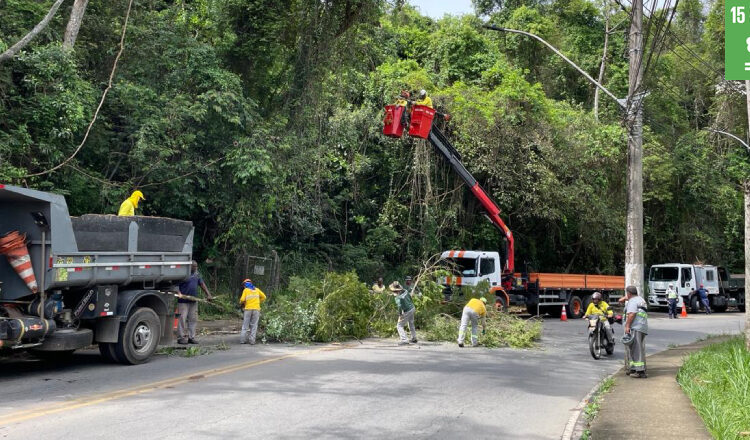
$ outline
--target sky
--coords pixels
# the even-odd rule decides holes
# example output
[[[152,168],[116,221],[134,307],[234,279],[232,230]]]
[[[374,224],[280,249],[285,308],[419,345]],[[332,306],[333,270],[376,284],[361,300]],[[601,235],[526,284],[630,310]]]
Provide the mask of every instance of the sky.
[[[421,13],[435,19],[440,19],[446,14],[459,15],[468,13],[470,14],[474,12],[471,0],[408,0],[409,3],[417,7]]]

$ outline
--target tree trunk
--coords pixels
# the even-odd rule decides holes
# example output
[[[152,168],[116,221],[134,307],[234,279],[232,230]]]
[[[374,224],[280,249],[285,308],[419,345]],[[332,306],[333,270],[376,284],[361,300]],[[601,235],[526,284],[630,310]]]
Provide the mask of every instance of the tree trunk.
[[[640,92],[643,70],[642,60],[643,56],[643,40],[642,29],[643,7],[642,0],[632,0],[633,13],[629,37],[629,84],[627,122],[628,132],[627,206],[625,258],[625,284],[636,286],[640,295],[647,299],[643,286],[644,263],[643,246],[643,202],[642,198],[643,188],[642,159],[642,96]]]
[[[31,31],[15,44],[0,55],[0,63],[12,58],[17,53],[30,43],[32,39],[36,37],[49,23],[64,0],[56,0],[46,15]]]
[[[73,47],[77,38],[82,22],[83,17],[89,0],[75,0],[71,12],[64,34],[63,47],[69,50]]]
[[[609,27],[610,21],[609,12],[609,8],[605,6],[604,12],[605,14],[605,30],[603,50],[599,73],[597,81],[601,84],[603,83],[608,47],[608,42],[610,31]],[[600,89],[597,87],[595,87],[594,106],[594,117],[598,120],[599,101]]]

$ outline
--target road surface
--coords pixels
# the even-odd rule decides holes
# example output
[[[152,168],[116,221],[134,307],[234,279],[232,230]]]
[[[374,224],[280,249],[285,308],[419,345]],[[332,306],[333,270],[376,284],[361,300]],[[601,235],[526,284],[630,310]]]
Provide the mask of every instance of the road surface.
[[[421,343],[404,347],[396,346],[395,339],[336,345],[289,346],[285,345],[236,345],[236,337],[225,338],[231,348],[192,358],[161,354],[147,364],[136,366],[105,365],[94,350],[75,355],[72,363],[62,368],[35,361],[0,363],[0,439],[110,439],[343,438],[448,438],[559,439],[577,403],[603,378],[617,370],[622,364],[622,345],[618,343],[614,356],[596,361],[588,353],[585,322],[546,319],[540,347],[531,350],[459,348],[454,344]],[[647,348],[650,353],[693,341],[709,334],[740,333],[744,314],[690,315],[688,319],[668,320],[663,314],[651,314]]]

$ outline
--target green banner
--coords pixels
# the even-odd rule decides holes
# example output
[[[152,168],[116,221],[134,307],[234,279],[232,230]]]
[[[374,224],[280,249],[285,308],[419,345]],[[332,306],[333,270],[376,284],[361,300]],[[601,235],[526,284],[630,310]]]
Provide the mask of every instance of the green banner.
[[[750,0],[725,0],[725,78],[728,80],[750,80]]]

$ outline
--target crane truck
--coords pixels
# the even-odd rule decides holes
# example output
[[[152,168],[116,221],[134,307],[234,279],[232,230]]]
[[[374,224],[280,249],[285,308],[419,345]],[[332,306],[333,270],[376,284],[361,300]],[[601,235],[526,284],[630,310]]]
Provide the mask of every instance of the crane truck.
[[[13,186],[0,184],[0,235],[0,270],[0,357],[27,350],[42,357],[55,358],[67,356],[76,350],[96,344],[103,357],[111,361],[127,364],[138,364],[148,361],[159,345],[171,343],[174,314],[174,284],[189,277],[192,257],[193,227],[191,222],[159,217],[99,215],[70,216],[64,196]]]
[[[625,289],[624,276],[549,273],[530,272],[526,269],[517,273],[515,265],[515,246],[513,234],[500,216],[500,209],[475,178],[462,163],[460,154],[433,122],[436,112],[431,108],[415,104],[411,112],[408,135],[426,139],[430,142],[439,156],[443,157],[455,172],[469,188],[472,194],[484,208],[486,216],[504,235],[505,248],[503,253],[477,250],[448,250],[440,255],[454,274],[444,279],[444,294],[448,297],[465,286],[474,286],[486,280],[489,284],[490,293],[494,293],[496,307],[503,309],[511,305],[525,306],[529,313],[537,315],[544,309],[551,314],[559,314],[565,306],[567,316],[574,318],[582,317],[595,291],[599,291],[609,300],[619,298]],[[404,129],[400,124],[402,112],[408,110],[402,106],[386,106],[383,132],[386,136],[401,137]]]

